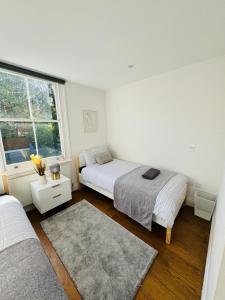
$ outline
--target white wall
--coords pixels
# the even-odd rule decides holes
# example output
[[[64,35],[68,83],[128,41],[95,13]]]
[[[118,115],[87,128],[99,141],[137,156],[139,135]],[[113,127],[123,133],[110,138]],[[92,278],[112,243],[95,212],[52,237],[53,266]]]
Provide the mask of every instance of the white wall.
[[[225,275],[225,264],[223,260],[224,253],[225,247],[225,236],[224,232],[225,224],[225,171],[225,166],[224,169],[224,174],[220,190],[219,196],[217,200],[216,210],[214,216],[211,229],[208,250],[204,281],[202,295],[202,300],[220,300],[225,299],[224,296],[222,299],[221,295],[225,295],[224,281]],[[221,286],[221,280],[223,284]]]
[[[78,84],[70,82],[66,82],[66,91],[67,109],[69,128],[69,132],[71,147],[72,156],[76,155],[82,150],[97,146],[106,144],[106,124],[105,101],[105,92],[100,90],[88,87]],[[98,119],[98,128],[96,132],[90,133],[85,133],[83,126],[83,110],[90,110],[97,111]]]
[[[70,133],[71,145],[72,154],[76,154],[80,151],[88,148],[104,144],[106,143],[106,127],[105,104],[105,92],[100,90],[88,87],[78,84],[70,82],[66,82],[66,89],[67,107],[69,122],[69,129]],[[85,133],[83,127],[83,115],[82,110],[90,110],[97,111],[98,119],[98,128],[97,132],[89,133]]]
[[[140,81],[107,92],[106,110],[107,114],[107,139],[113,151],[121,158],[160,167],[167,167],[186,174],[195,182],[201,184],[204,189],[214,192],[218,191],[221,174],[221,164],[225,154],[225,56],[179,69]],[[193,150],[189,149],[188,144],[196,144],[197,148]]]
[[[218,279],[216,291],[215,296],[215,300],[224,300],[225,298],[225,288],[224,284],[225,272],[225,248],[224,250],[223,257],[220,269],[220,271]]]

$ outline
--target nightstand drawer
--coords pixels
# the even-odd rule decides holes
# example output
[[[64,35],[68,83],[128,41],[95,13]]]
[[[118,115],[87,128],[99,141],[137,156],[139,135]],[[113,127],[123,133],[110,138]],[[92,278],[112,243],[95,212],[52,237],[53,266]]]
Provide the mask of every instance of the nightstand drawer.
[[[71,191],[71,185],[70,181],[65,181],[61,183],[57,183],[45,189],[39,191],[38,196],[40,198],[40,202],[42,197],[44,199],[47,198],[51,198],[56,195],[61,194],[63,194],[67,192],[68,190]]]
[[[43,213],[56,207],[66,202],[71,199],[71,194],[67,193],[68,194],[63,194],[59,193],[54,195],[50,198],[49,196],[48,200],[43,204],[42,202],[41,207],[42,213]]]

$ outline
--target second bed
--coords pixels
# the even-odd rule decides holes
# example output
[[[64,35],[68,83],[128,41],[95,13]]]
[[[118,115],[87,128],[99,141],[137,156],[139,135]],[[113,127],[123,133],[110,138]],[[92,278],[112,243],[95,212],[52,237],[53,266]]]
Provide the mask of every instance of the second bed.
[[[113,194],[115,182],[119,177],[124,175],[142,165],[128,161],[116,159],[112,161],[102,165],[97,164],[93,164],[81,167],[79,157],[77,166],[79,170],[78,174],[80,183],[89,187],[110,198],[110,199],[114,199],[114,194]],[[171,178],[161,190],[157,196],[153,212],[153,221],[159,224],[167,229],[166,242],[170,244],[171,235],[171,231],[176,217],[185,199],[187,190],[187,177],[182,174],[177,174]]]

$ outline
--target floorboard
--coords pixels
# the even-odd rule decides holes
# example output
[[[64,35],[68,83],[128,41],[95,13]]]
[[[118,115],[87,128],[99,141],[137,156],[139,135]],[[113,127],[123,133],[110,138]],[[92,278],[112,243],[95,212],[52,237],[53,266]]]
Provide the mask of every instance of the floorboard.
[[[175,299],[200,299],[207,249],[210,227],[210,223],[195,216],[192,208],[186,206],[182,207],[176,220],[172,233],[172,241],[170,245],[165,245],[165,229],[157,224],[153,224],[152,232],[150,232],[128,217],[114,209],[112,201],[104,196],[86,187],[79,191],[73,193],[73,199],[68,203],[53,210],[46,215],[49,216],[73,204],[85,199],[110,217],[133,233],[141,239],[159,251],[158,255],[152,266],[141,285],[135,299],[154,299],[158,300]],[[55,271],[69,298],[76,300],[81,298],[71,278],[41,227],[40,222],[43,218],[36,209],[29,212],[28,216],[52,264]]]

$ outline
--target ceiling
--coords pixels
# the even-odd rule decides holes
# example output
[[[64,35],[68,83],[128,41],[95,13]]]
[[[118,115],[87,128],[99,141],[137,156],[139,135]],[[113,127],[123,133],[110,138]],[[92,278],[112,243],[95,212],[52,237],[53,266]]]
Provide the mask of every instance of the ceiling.
[[[225,0],[92,0],[0,0],[0,60],[13,63],[65,78],[65,79],[102,89],[108,89],[168,71],[190,64],[225,54]],[[135,68],[127,68],[131,63]]]

